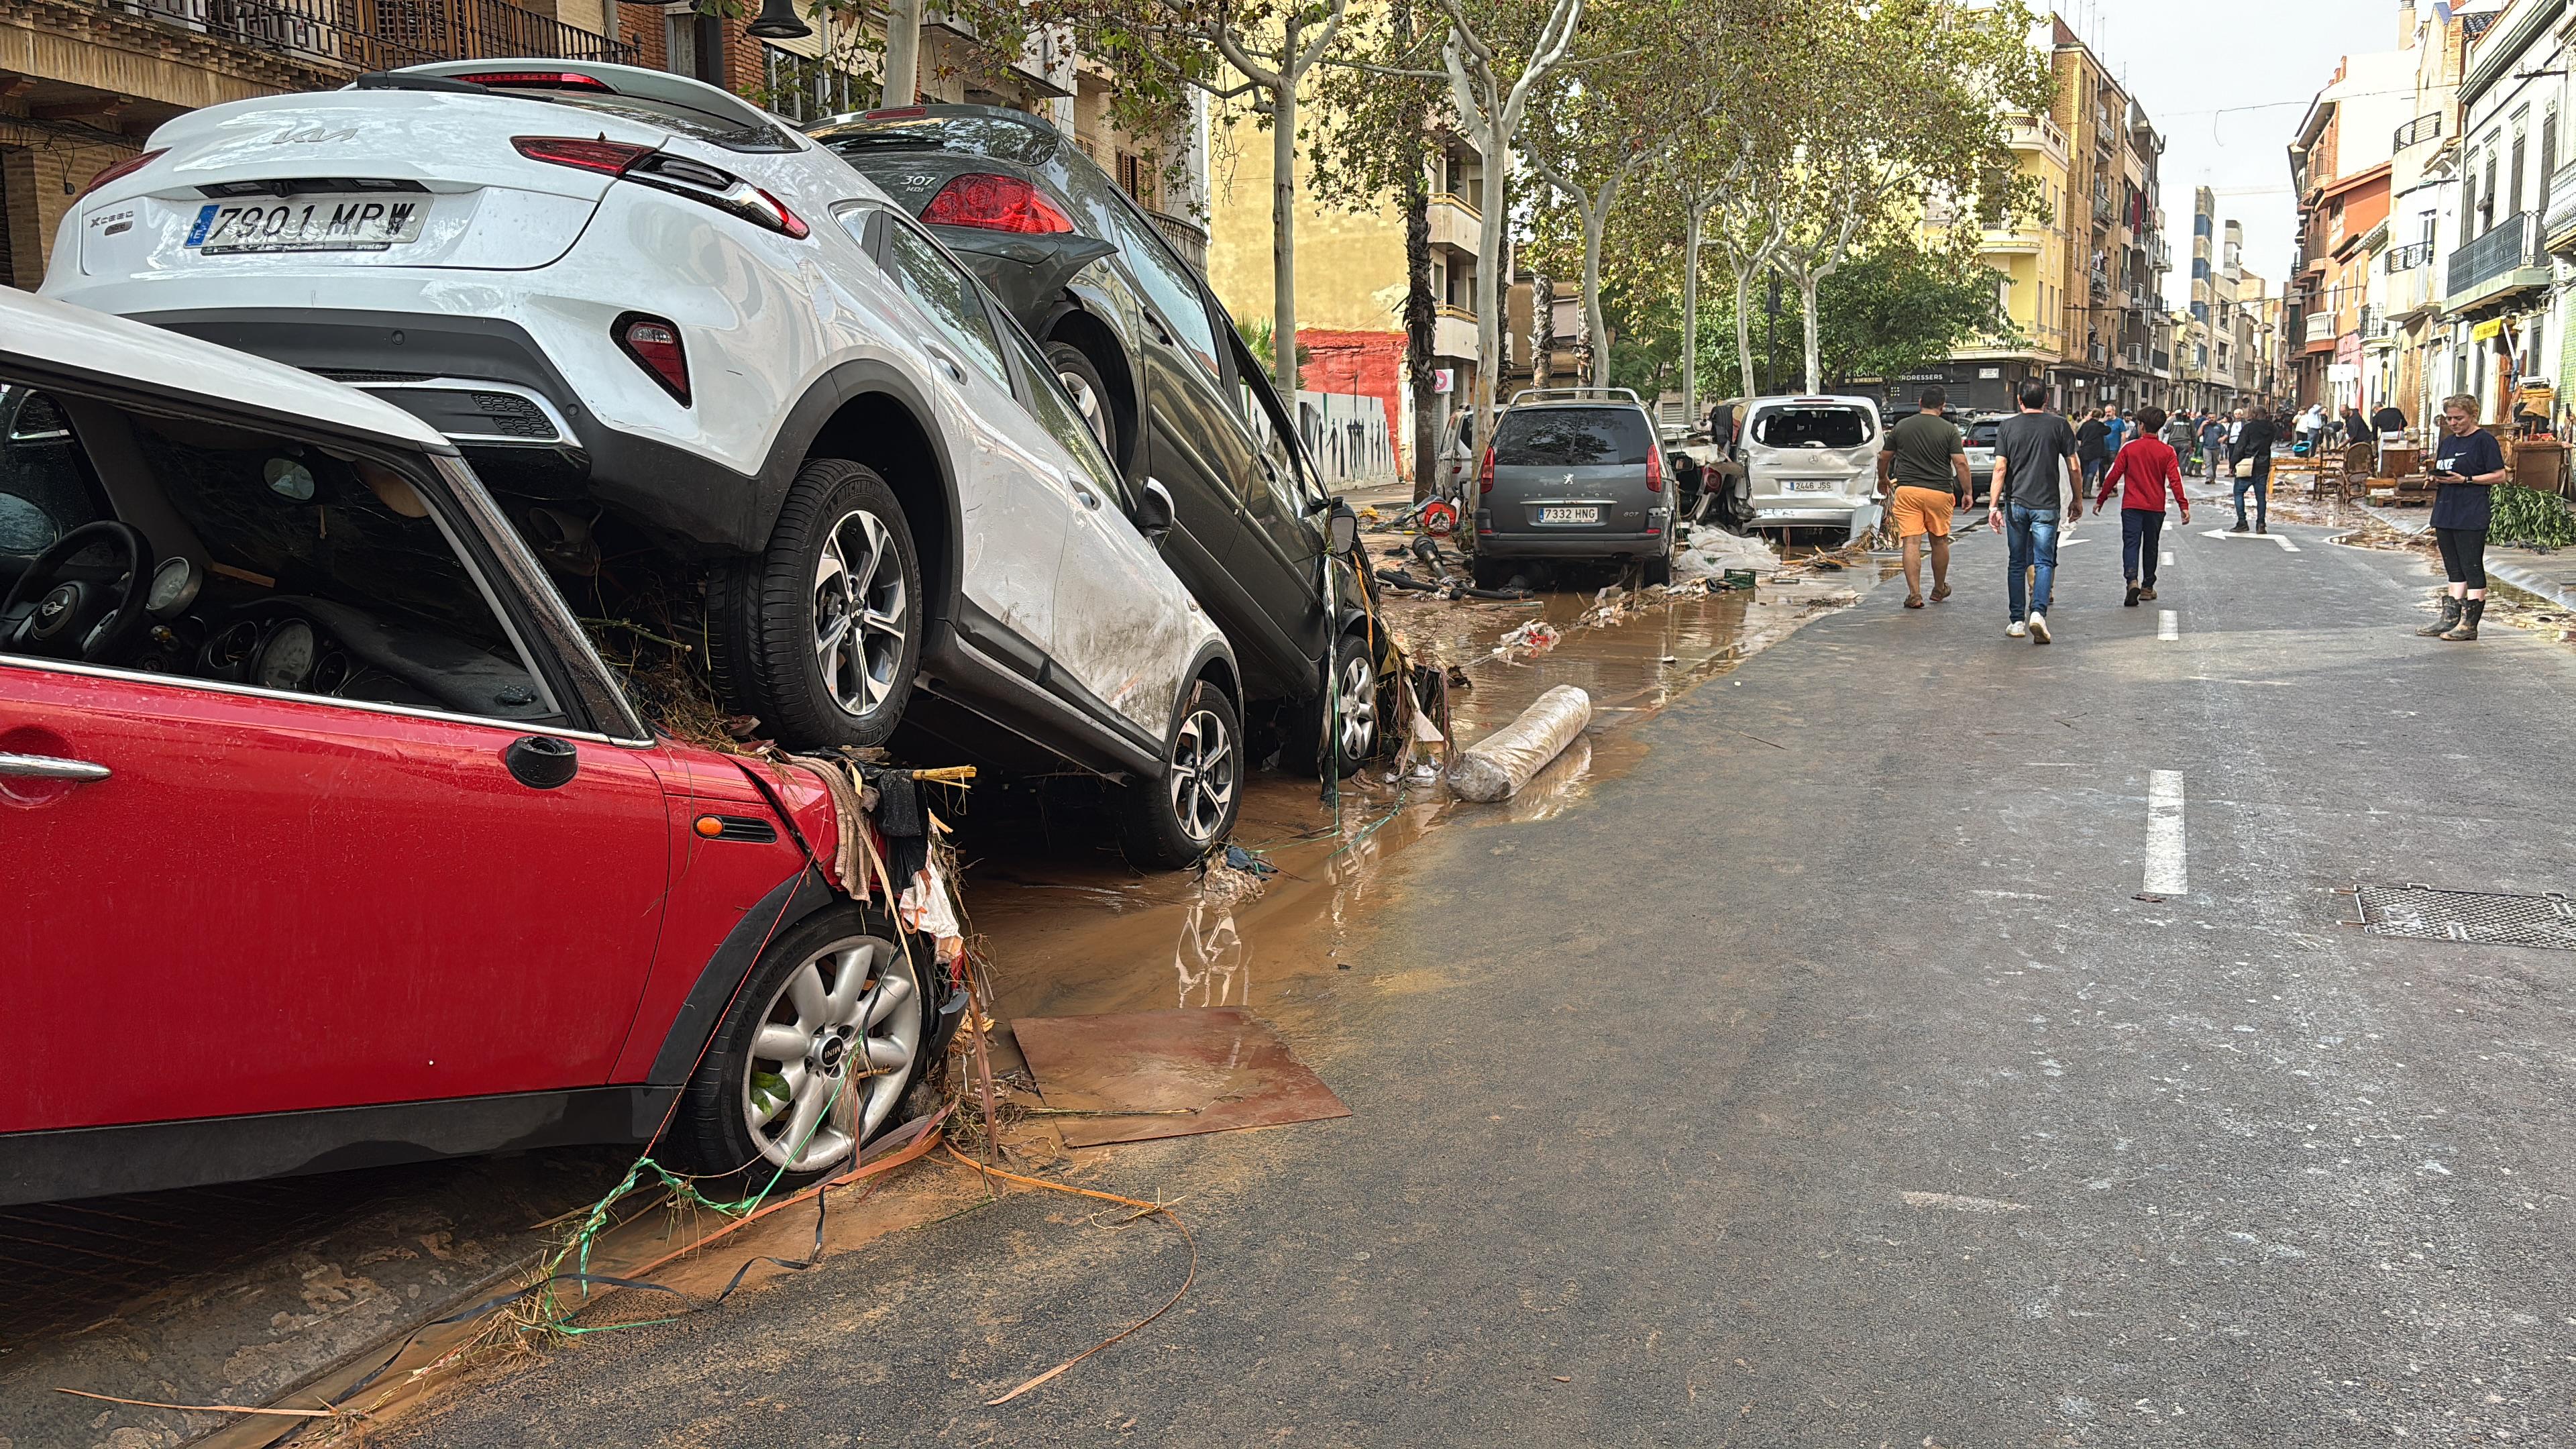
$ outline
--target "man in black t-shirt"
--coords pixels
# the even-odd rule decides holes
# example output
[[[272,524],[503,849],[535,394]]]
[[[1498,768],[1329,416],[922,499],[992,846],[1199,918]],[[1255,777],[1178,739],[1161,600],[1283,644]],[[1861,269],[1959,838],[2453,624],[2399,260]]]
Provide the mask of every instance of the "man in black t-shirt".
[[[2036,644],[2047,644],[2051,637],[2046,617],[2055,571],[2060,514],[2069,522],[2080,516],[2081,496],[2072,488],[2078,440],[2063,418],[2046,411],[2047,391],[2045,383],[2025,383],[2018,396],[2022,411],[1999,424],[1989,525],[2008,541],[2008,637],[2030,637]]]

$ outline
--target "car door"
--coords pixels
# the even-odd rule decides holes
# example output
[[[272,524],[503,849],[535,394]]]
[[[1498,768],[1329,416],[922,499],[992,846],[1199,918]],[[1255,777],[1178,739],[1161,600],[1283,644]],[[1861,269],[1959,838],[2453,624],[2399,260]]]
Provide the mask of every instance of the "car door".
[[[1183,671],[1192,663],[1200,630],[1192,627],[1202,609],[1130,520],[1116,470],[1046,363],[1017,331],[1006,335],[1020,362],[1027,409],[1020,415],[1052,445],[1046,467],[1072,501],[1072,520],[1057,578],[1054,673],[1071,676],[1090,697],[1159,748],[1171,721]]]
[[[1070,518],[1062,490],[1045,479],[1024,440],[1015,437],[1004,421],[1019,410],[1010,373],[979,289],[929,234],[887,208],[862,208],[877,217],[879,263],[923,324],[918,343],[931,361],[943,407],[974,436],[973,486],[961,489],[965,597],[1007,633],[969,616],[960,627],[983,650],[1035,679],[1053,642],[1056,575]]]
[[[559,1090],[605,1083],[649,971],[668,883],[668,827],[652,749],[575,731],[438,501],[437,481],[261,428],[74,402],[69,446],[128,522],[177,517],[193,537],[156,546],[165,567],[193,549],[212,567],[170,594],[136,657],[85,664],[0,653],[0,865],[14,885],[0,896],[1,1130],[47,1129]],[[401,621],[366,658],[440,658],[442,700],[344,653],[364,619]],[[554,789],[520,783],[504,757],[518,741],[540,737],[569,746],[576,773]],[[43,509],[43,482],[0,454],[0,495]],[[247,638],[251,653],[235,662],[225,641]],[[167,507],[128,506],[147,492]]]
[[[1239,500],[1244,533],[1231,561],[1232,570],[1261,604],[1251,638],[1238,646],[1261,654],[1266,667],[1288,677],[1306,679],[1322,656],[1327,629],[1320,592],[1323,538],[1317,527],[1319,494],[1307,477],[1290,418],[1240,339],[1228,328],[1234,425],[1243,431],[1255,465]]]

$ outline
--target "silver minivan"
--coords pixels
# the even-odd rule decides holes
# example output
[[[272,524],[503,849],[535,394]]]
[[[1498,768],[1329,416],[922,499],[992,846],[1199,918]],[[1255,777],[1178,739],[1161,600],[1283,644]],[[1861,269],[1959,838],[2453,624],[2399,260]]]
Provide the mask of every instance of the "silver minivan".
[[[1476,501],[1476,576],[1479,587],[1499,587],[1521,559],[1641,565],[1646,585],[1669,583],[1672,551],[1672,502],[1655,424],[1632,390],[1621,388],[1560,388],[1522,391],[1499,417],[1479,466]]]
[[[1755,528],[1828,528],[1856,538],[1876,527],[1880,510],[1877,471],[1883,431],[1876,403],[1865,397],[1849,396],[1759,397],[1747,406],[1739,454],[1748,469]]]

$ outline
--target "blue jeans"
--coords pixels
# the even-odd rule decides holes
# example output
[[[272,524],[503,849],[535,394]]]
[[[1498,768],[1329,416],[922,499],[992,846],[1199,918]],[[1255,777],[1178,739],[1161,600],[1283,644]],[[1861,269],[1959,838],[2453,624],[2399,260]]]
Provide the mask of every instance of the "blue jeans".
[[[2046,613],[2056,566],[2060,513],[2055,507],[2037,508],[2015,502],[2007,506],[2006,526],[2009,554],[2008,600],[2011,620],[2023,621],[2028,613]],[[2028,583],[2026,603],[2025,570],[2035,568],[2035,577]]]
[[[2161,532],[2166,516],[2162,510],[2148,510],[2123,507],[2122,512],[2124,580],[2148,588],[2154,587],[2159,558]]]
[[[2268,527],[2268,467],[2262,467],[2251,477],[2235,479],[2234,484],[2234,497],[2237,527],[2244,527],[2246,520],[2246,499],[2248,491],[2252,491],[2255,500],[2257,525]]]

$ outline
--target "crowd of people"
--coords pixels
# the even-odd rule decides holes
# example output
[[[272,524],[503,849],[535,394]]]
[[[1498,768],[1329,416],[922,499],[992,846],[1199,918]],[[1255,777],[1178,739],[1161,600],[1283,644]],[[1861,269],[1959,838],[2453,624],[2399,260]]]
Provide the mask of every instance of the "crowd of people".
[[[2188,525],[2191,505],[2183,484],[2186,469],[2233,482],[2236,533],[2252,532],[2268,534],[2268,495],[2274,452],[2292,432],[2320,433],[2307,423],[2322,407],[2296,419],[2245,406],[2226,412],[2099,406],[2073,420],[2049,409],[2047,386],[2033,382],[2018,390],[2019,411],[1997,424],[1987,525],[2007,540],[2007,635],[2046,645],[2060,528],[2080,519],[2088,492],[2098,517],[2116,491],[2120,495],[2125,607],[2154,599],[2161,538],[2169,501]],[[1909,610],[1948,599],[1953,514],[1975,502],[1974,484],[1960,429],[1947,418],[1947,390],[1931,385],[1918,398],[1920,411],[1889,428],[1881,461],[1892,528],[1900,536]],[[2438,490],[2432,520],[2447,576],[2442,615],[2418,633],[2453,641],[2476,639],[2487,590],[2483,564],[2491,487],[2507,480],[2500,446],[2477,422],[2475,398],[2447,399],[2430,471]],[[2405,431],[2404,414],[2391,405],[2368,417],[2353,408],[2329,426],[2367,438]],[[1928,596],[1921,585],[1927,557],[1934,581]]]

